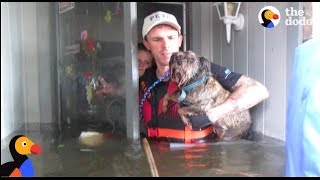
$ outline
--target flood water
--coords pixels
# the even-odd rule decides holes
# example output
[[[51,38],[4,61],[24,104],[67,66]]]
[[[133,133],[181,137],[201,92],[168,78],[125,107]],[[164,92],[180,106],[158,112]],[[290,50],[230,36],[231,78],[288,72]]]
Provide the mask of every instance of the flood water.
[[[171,177],[178,176],[188,177],[193,176],[232,176],[236,177],[247,176],[285,176],[285,153],[284,142],[269,138],[264,136],[263,140],[257,141],[251,141],[243,140],[231,142],[223,142],[192,145],[187,145],[176,143],[162,143],[149,141],[150,147],[159,176]],[[34,166],[36,176],[41,177],[101,177],[127,177],[131,176],[140,177],[148,177],[152,176],[147,156],[141,141],[132,141],[120,136],[111,134],[107,134],[97,146],[91,146],[81,143],[78,138],[66,136],[62,139],[58,139],[48,131],[44,132],[29,132],[24,134],[28,136],[42,147],[42,153],[39,155],[28,155]],[[10,154],[8,148],[3,148],[1,154],[1,164],[12,159]]]
[[[235,177],[247,176],[251,177],[258,176],[285,176],[285,158],[284,146],[275,140],[267,138],[262,141],[255,142],[243,140],[232,142],[223,142],[206,144],[187,147],[180,144],[168,145],[171,147],[165,146],[159,149],[158,145],[153,145],[152,150],[158,169],[160,176],[237,176]]]

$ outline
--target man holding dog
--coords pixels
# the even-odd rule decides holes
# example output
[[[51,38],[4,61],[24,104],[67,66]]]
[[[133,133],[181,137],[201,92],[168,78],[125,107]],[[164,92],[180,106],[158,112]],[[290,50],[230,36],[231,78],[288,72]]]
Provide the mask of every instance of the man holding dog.
[[[174,15],[159,11],[150,15],[145,18],[142,30],[143,43],[148,50],[150,50],[155,60],[156,66],[146,70],[144,75],[140,79],[140,105],[139,109],[145,128],[143,134],[150,138],[165,139],[171,141],[181,141],[186,143],[204,139],[209,139],[214,136],[212,125],[214,122],[229,113],[248,109],[268,98],[269,94],[265,86],[250,77],[233,72],[228,69],[215,64],[211,63],[211,70],[212,74],[216,74],[216,78],[223,87],[232,92],[228,99],[221,105],[214,108],[205,115],[194,116],[190,116],[193,129],[186,127],[179,117],[177,117],[178,104],[170,104],[165,115],[162,111],[162,105],[164,94],[174,92],[178,89],[177,85],[169,81],[169,64],[172,53],[177,52],[182,45],[183,37],[181,34],[181,28]]]

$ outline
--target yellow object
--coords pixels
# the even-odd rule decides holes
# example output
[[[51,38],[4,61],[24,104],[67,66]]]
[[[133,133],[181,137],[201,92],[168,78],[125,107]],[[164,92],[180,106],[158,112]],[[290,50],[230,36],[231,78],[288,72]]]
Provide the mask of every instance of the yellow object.
[[[82,132],[79,137],[79,142],[82,144],[89,146],[97,146],[103,143],[104,139],[103,141],[103,133],[96,132],[92,132],[88,131],[86,132]]]
[[[91,80],[86,86],[86,90],[87,100],[89,105],[92,105],[92,102],[94,94],[94,88],[93,83]]]
[[[65,71],[67,76],[70,77],[72,74],[73,68],[73,64],[66,66]]]
[[[231,2],[227,3],[227,11],[229,16],[232,16],[232,13],[234,8],[233,3],[229,3]]]
[[[106,13],[105,17],[104,18],[107,23],[109,23],[111,20],[112,19],[111,12],[109,9]]]

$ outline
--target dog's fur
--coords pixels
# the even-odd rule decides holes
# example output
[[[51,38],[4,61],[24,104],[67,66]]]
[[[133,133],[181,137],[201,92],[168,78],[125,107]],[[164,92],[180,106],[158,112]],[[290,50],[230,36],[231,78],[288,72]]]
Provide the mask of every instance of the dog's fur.
[[[191,51],[187,51],[185,52],[177,52],[172,54],[170,62],[171,81],[176,82],[180,89],[200,79],[205,75],[207,75],[208,79],[187,93],[184,101],[181,101],[188,106],[179,107],[178,113],[185,124],[191,128],[192,126],[187,117],[187,115],[191,115],[204,114],[213,108],[223,103],[227,99],[230,94],[230,92],[223,88],[211,73],[210,62],[206,59],[197,55]],[[230,114],[223,118],[218,120],[214,124],[214,129],[216,133],[218,141],[223,140],[236,140],[246,135],[252,124],[252,122],[249,110]],[[175,93],[165,95],[163,103],[163,112],[167,111],[168,100],[172,100],[178,103],[178,98],[180,95],[180,90]]]

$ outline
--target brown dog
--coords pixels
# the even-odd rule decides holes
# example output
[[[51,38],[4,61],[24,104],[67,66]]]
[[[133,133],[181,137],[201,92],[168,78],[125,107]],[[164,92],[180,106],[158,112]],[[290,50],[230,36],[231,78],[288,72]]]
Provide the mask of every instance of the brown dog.
[[[184,123],[192,129],[192,125],[186,115],[191,115],[204,114],[213,108],[223,103],[229,96],[230,92],[223,88],[210,72],[210,62],[206,59],[197,55],[191,51],[187,51],[185,52],[177,52],[172,54],[170,62],[171,81],[176,82],[180,90],[172,94],[166,94],[163,103],[163,112],[167,111],[168,100],[172,100],[181,104],[186,105],[179,108],[178,113]],[[237,140],[247,133],[253,123],[248,109],[244,111],[230,114],[223,118],[216,121],[214,124],[215,131],[217,135],[217,140]]]

